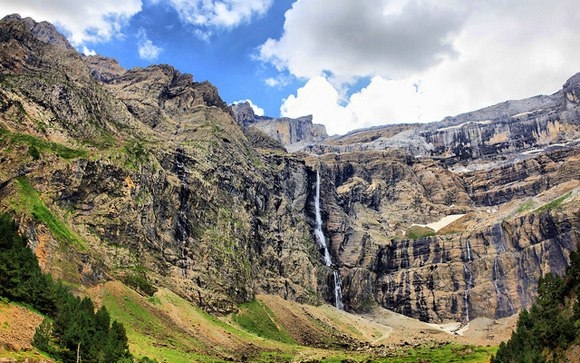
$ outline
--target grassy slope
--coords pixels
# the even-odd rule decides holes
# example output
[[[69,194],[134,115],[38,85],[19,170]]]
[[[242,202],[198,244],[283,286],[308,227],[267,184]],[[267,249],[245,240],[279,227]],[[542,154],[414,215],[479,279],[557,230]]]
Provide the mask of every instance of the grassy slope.
[[[280,308],[278,298],[264,296],[253,302],[241,306],[238,314],[218,319],[204,312],[168,290],[160,289],[153,298],[144,297],[118,282],[110,282],[89,291],[92,297],[106,305],[113,319],[119,320],[126,326],[132,352],[137,356],[148,356],[160,361],[177,362],[215,362],[224,361],[281,362],[317,360],[325,362],[339,362],[349,358],[352,362],[375,361],[413,362],[424,360],[445,362],[449,361],[486,362],[496,349],[452,344],[432,344],[428,346],[384,346],[375,351],[369,350],[361,352],[341,350],[337,347],[321,348],[307,347],[296,342],[303,339],[304,330],[297,333],[296,325],[304,325],[308,330],[313,326],[311,340],[322,342],[348,335],[357,337],[369,343],[372,337],[364,330],[374,326],[369,322],[360,323],[364,319],[325,307],[313,307],[287,302],[284,308]],[[289,320],[285,310],[291,309],[295,316]],[[375,335],[381,333],[378,325],[371,329]]]

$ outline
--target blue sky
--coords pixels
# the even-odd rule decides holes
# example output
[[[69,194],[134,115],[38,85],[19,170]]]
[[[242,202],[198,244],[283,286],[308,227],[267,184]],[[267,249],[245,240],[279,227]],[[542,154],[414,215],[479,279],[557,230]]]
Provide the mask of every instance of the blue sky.
[[[208,80],[218,87],[221,97],[228,103],[248,99],[267,115],[297,117],[312,113],[315,122],[324,124],[330,134],[346,132],[353,129],[388,123],[433,121],[507,100],[556,92],[572,74],[580,71],[580,15],[576,0],[489,0],[482,2],[454,0],[105,0],[3,0],[0,4],[0,16],[15,13],[55,24],[79,51],[116,58],[126,68],[166,62],[184,73],[191,73],[197,81]]]
[[[130,19],[123,31],[124,36],[112,38],[109,42],[90,44],[90,49],[99,54],[116,58],[126,68],[137,66],[143,67],[155,63],[168,63],[183,72],[193,74],[195,81],[208,80],[218,88],[221,97],[228,103],[247,99],[254,100],[268,115],[279,116],[281,100],[306,82],[295,78],[285,87],[270,87],[265,83],[266,79],[277,76],[280,72],[270,65],[257,60],[259,46],[269,38],[281,36],[284,22],[284,13],[293,5],[291,0],[275,1],[264,15],[254,15],[250,21],[243,22],[233,28],[212,28],[203,30],[213,33],[201,36],[195,33],[200,28],[179,20],[179,15],[173,7],[161,2],[154,4],[144,3],[141,11]],[[159,48],[157,56],[140,57],[138,48],[145,38],[155,47]]]

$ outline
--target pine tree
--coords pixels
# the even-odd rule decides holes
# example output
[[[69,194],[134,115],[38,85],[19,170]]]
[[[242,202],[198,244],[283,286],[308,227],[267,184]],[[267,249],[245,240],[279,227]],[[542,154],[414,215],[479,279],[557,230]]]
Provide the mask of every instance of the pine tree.
[[[572,252],[570,256],[570,265],[566,270],[565,276],[561,277],[551,274],[547,274],[538,281],[538,298],[529,311],[523,310],[520,314],[516,329],[507,343],[501,343],[495,357],[492,358],[492,363],[509,362],[527,362],[539,363],[544,362],[548,359],[558,361],[562,358],[565,350],[572,344],[580,342],[580,305],[578,300],[580,289],[580,255],[576,252]]]
[[[63,283],[53,280],[51,276],[43,274],[34,255],[27,245],[26,240],[18,234],[18,227],[7,214],[0,214],[0,296],[32,306],[48,316],[36,330],[32,343],[38,348],[58,358],[65,363],[77,361],[77,355],[85,362],[111,363],[132,362],[132,357],[129,351],[127,335],[123,325],[112,320],[104,306],[95,312],[95,307],[91,299],[74,297]]]

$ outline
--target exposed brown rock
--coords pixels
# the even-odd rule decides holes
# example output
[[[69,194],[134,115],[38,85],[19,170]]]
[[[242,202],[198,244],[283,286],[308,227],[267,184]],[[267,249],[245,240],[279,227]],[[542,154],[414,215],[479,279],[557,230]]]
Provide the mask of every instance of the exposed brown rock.
[[[124,70],[114,61],[99,57],[82,57],[52,34],[52,28],[13,16],[0,20],[0,142],[2,146],[0,174],[0,210],[14,212],[46,270],[72,282],[90,286],[121,277],[133,268],[145,269],[152,283],[170,289],[210,312],[225,315],[262,292],[309,304],[334,301],[334,271],[341,272],[346,309],[356,312],[370,311],[377,304],[426,321],[469,320],[478,317],[496,318],[514,314],[534,300],[537,277],[549,271],[561,272],[568,263],[568,253],[578,246],[578,130],[577,75],[554,95],[510,102],[428,125],[402,125],[358,131],[344,137],[328,140],[323,129],[313,124],[311,118],[252,120],[248,109],[239,121],[209,82],[197,82],[167,64]],[[57,234],[25,203],[18,177],[25,177],[39,194],[39,199],[60,225],[76,236],[85,249]],[[322,230],[327,237],[332,264],[326,267],[314,237],[317,170],[320,176]],[[323,142],[307,148],[322,155],[288,154],[280,144]],[[465,215],[443,229],[413,228],[413,224],[428,224],[450,215]],[[86,151],[78,156],[63,158],[56,144]],[[564,198],[543,210],[536,209],[560,197]],[[258,126],[267,133],[240,128]]]

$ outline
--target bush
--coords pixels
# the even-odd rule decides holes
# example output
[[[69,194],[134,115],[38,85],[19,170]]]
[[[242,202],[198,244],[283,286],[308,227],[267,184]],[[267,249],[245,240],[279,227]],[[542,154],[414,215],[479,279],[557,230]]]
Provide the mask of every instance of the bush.
[[[135,289],[139,292],[147,296],[153,296],[157,292],[157,288],[150,283],[144,271],[139,270],[134,273],[128,275],[122,280],[125,284]]]

